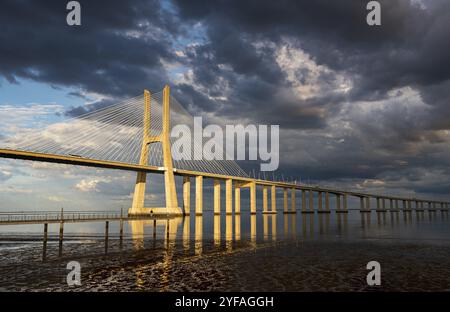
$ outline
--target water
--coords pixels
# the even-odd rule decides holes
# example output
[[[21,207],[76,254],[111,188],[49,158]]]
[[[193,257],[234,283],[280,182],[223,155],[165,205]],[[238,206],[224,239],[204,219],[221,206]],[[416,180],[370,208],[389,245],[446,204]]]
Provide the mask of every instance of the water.
[[[156,221],[156,228],[153,220],[127,222],[125,229],[125,237],[121,244],[118,235],[118,222],[110,222],[109,239],[106,247],[104,236],[104,222],[66,224],[62,257],[58,257],[57,224],[51,225],[46,260],[42,262],[42,225],[5,227],[0,228],[0,290],[123,291],[169,291],[173,290],[206,291],[404,291],[450,291],[450,222],[448,212],[382,212],[362,213],[353,210],[348,213],[312,214],[264,214],[251,215],[247,212],[237,215],[226,215],[214,216],[211,211],[206,211],[203,216],[195,216]],[[382,286],[368,286],[366,282],[366,263],[374,260],[380,262],[382,270]],[[67,263],[73,260],[80,262],[82,268],[81,277],[82,286],[68,287],[66,281]]]

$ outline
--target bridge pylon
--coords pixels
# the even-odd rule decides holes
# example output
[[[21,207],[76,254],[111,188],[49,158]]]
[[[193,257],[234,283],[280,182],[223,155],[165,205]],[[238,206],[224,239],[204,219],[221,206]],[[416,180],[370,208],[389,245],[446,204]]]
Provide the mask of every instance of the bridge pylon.
[[[152,143],[160,142],[162,145],[164,168],[165,192],[166,207],[160,207],[148,208],[144,207],[146,184],[146,172],[138,172],[133,197],[132,205],[128,212],[129,215],[184,215],[178,204],[173,167],[173,162],[171,153],[170,136],[170,87],[166,85],[163,90],[163,101],[162,124],[163,122],[162,132],[158,135],[152,136],[150,132],[151,126],[150,122],[151,106],[151,96],[149,90],[144,90],[144,97],[143,136],[140,160],[139,164],[144,166],[148,165],[149,145]]]

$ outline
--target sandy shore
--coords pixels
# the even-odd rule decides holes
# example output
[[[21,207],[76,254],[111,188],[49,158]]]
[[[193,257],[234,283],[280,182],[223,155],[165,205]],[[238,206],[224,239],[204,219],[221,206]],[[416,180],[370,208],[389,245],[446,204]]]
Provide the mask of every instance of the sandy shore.
[[[65,243],[63,257],[58,259],[57,242],[50,243],[46,262],[42,262],[42,247],[40,243],[20,245],[16,248],[3,248],[0,252],[0,290],[8,291],[213,291],[450,291],[450,245],[425,242],[379,241],[362,240],[358,241],[337,240],[333,241],[305,241],[297,240],[278,242],[264,242],[256,244],[249,242],[227,244],[223,241],[219,248],[212,242],[195,243],[191,241],[188,246],[182,242],[147,241],[141,242],[125,241],[121,250],[118,241],[110,241],[106,256],[102,240],[74,240]],[[382,286],[369,288],[366,283],[366,263],[372,260],[380,261],[382,269]],[[81,263],[81,286],[69,287],[66,283],[66,264],[73,259]]]

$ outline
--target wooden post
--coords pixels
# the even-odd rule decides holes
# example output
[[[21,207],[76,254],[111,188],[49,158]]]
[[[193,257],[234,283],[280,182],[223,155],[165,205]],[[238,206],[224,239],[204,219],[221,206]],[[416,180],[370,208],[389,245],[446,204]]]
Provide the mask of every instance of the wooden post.
[[[64,222],[60,222],[59,240],[59,257],[63,256],[62,255],[63,239],[64,226]]]
[[[106,221],[105,224],[105,254],[106,254],[108,250],[108,246],[109,230],[109,221]]]
[[[44,225],[44,229],[43,246],[43,251],[42,260],[45,261],[46,259],[47,244],[48,230],[48,225],[46,222]]]

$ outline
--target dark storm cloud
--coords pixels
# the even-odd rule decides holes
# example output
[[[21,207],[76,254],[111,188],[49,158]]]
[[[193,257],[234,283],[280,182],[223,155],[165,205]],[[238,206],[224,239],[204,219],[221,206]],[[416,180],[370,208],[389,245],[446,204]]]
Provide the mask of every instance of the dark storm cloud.
[[[116,96],[134,95],[145,87],[159,89],[168,76],[160,60],[165,59],[170,61],[173,57],[168,39],[176,30],[176,23],[171,19],[171,15],[163,13],[160,3],[156,1],[80,1],[82,8],[82,26],[71,27],[66,24],[66,1],[3,1],[0,16],[1,31],[0,36],[0,74],[12,82],[19,78],[27,78],[58,85],[79,87],[87,91]],[[144,36],[136,37],[135,32],[141,32]]]
[[[291,175],[323,180],[385,178],[394,182],[397,173],[411,181],[411,188],[419,192],[431,192],[439,186],[429,181],[414,182],[426,169],[439,170],[448,165],[448,135],[441,131],[450,129],[450,58],[449,54],[450,2],[445,0],[424,1],[426,10],[409,0],[380,0],[382,9],[382,27],[369,27],[366,23],[366,1],[345,0],[339,1],[311,0],[279,1],[181,1],[165,2],[137,0],[133,1],[80,1],[83,10],[81,27],[70,27],[65,24],[65,1],[4,1],[0,15],[0,74],[12,81],[18,78],[28,78],[57,85],[77,87],[81,90],[119,97],[133,96],[144,88],[158,90],[170,79],[169,70],[162,62],[179,62],[191,71],[188,79],[173,86],[173,95],[195,115],[207,112],[231,120],[246,119],[253,123],[278,124],[282,130],[294,131],[281,136],[281,160],[283,170]],[[277,60],[279,49],[284,46],[305,51],[316,65],[327,67],[330,72],[321,72],[315,83],[321,91],[309,98],[300,98],[293,92],[294,84]],[[416,104],[417,99],[393,101],[389,92],[402,86],[417,90],[426,105]],[[180,38],[202,37],[193,44],[182,47],[184,57],[175,54],[174,42]],[[314,74],[308,68],[302,67],[293,73],[298,82],[308,82]],[[341,76],[350,79],[352,86],[348,93],[335,92]],[[376,101],[386,103],[378,108],[365,111],[361,106],[351,106],[358,101],[366,101],[369,107]],[[74,108],[69,115],[83,114],[86,108]],[[109,99],[94,105],[100,108],[109,104]],[[199,24],[202,34],[197,33]]]

